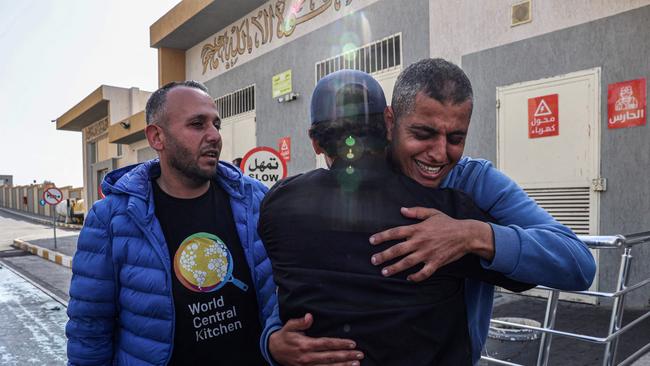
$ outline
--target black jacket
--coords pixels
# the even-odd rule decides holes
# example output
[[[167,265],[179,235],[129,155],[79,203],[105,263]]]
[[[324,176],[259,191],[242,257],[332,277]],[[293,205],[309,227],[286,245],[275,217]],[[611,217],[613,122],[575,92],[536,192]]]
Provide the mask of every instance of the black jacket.
[[[501,274],[483,269],[477,256],[469,255],[440,269],[429,279],[420,283],[406,281],[406,276],[419,270],[421,266],[388,278],[380,274],[381,266],[371,265],[370,256],[397,243],[371,246],[368,241],[370,235],[392,227],[417,223],[401,216],[400,207],[421,206],[435,208],[454,218],[490,221],[489,217],[477,208],[467,196],[454,190],[425,188],[409,178],[392,170],[383,158],[367,157],[350,164],[336,160],[331,170],[319,169],[283,180],[271,189],[262,204],[258,230],[272,263],[282,321],[302,317],[307,312],[314,314],[314,324],[306,333],[311,336],[343,337],[355,340],[366,356],[361,365],[472,365],[464,295],[464,278],[471,277],[516,291],[533,287],[509,279]]]

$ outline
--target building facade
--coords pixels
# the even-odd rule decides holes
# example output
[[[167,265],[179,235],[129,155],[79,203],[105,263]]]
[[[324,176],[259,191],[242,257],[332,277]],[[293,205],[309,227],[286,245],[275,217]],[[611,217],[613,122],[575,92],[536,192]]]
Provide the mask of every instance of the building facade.
[[[158,49],[159,84],[191,78],[205,83],[216,102],[222,118],[223,160],[232,161],[258,145],[279,149],[280,141],[290,140],[289,176],[324,165],[314,154],[308,137],[310,96],[319,78],[345,67],[369,72],[380,81],[389,100],[397,74],[406,66],[425,57],[442,57],[460,65],[468,74],[474,86],[475,105],[465,154],[490,160],[510,176],[555,217],[580,234],[600,235],[637,233],[650,230],[650,188],[645,182],[644,167],[650,166],[650,131],[645,120],[612,126],[611,122],[618,91],[617,85],[630,82],[640,105],[631,117],[646,113],[649,48],[644,36],[650,29],[650,0],[611,1],[607,0],[454,1],[426,0],[242,0],[233,2],[213,0],[182,1],[150,27],[150,46]],[[101,86],[102,98],[91,95],[60,118],[56,126],[83,132],[84,185],[90,202],[95,201],[97,185],[107,170],[155,156],[144,139],[144,92],[122,98],[104,91],[113,87]],[[593,289],[612,291],[616,283],[620,252],[603,250],[595,253],[600,268]],[[630,283],[650,276],[650,248],[635,248]],[[650,293],[636,292],[626,302],[633,307],[650,307]]]
[[[642,38],[650,28],[650,1],[561,1],[517,1],[501,0],[488,2],[424,0],[324,0],[300,1],[274,0],[231,3],[220,1],[182,2],[151,26],[151,46],[159,49],[159,77],[161,84],[169,80],[194,79],[204,82],[218,103],[223,118],[224,160],[238,157],[254,146],[278,147],[278,141],[285,136],[291,139],[291,159],[288,163],[289,175],[324,165],[315,159],[306,132],[309,125],[309,97],[318,79],[343,67],[371,72],[381,83],[389,100],[395,79],[404,66],[426,57],[444,57],[462,66],[474,84],[475,104],[466,151],[467,155],[489,159],[510,176],[555,217],[580,234],[629,234],[650,230],[650,187],[644,183],[644,166],[650,166],[650,131],[645,122],[619,129],[608,123],[612,97],[607,90],[622,82],[643,80],[643,86],[634,92],[647,94],[649,48]],[[616,251],[594,251],[600,268],[593,289],[608,291],[615,289],[620,254]],[[650,276],[650,248],[634,248],[638,262],[631,271],[631,283]],[[637,307],[650,307],[650,295],[639,292],[628,297],[628,304]],[[528,103],[551,104],[546,117],[538,119]],[[553,119],[552,133],[529,127],[531,117],[542,124]]]
[[[153,158],[155,154],[144,138],[144,108],[151,93],[134,88],[129,89],[105,85],[101,85],[94,91],[76,105],[67,111],[56,120],[58,130],[78,131],[82,133],[82,155],[84,172],[83,177],[85,190],[84,195],[86,207],[90,208],[94,202],[103,197],[100,185],[104,176],[111,170]]]

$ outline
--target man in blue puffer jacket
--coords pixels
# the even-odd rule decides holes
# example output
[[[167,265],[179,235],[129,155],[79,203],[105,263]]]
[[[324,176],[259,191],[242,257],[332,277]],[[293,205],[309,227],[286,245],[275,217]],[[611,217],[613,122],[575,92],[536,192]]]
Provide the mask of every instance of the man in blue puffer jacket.
[[[264,363],[259,346],[260,333],[276,302],[270,264],[256,230],[260,203],[266,191],[262,184],[246,177],[232,165],[218,161],[222,144],[219,129],[221,123],[214,102],[203,85],[195,82],[169,83],[154,93],[147,104],[147,125],[145,132],[150,146],[158,152],[159,159],[120,169],[108,174],[101,186],[106,198],[96,203],[90,211],[80,235],[74,260],[68,312],[70,319],[66,328],[69,364],[78,365],[159,365],[174,364],[259,365]]]

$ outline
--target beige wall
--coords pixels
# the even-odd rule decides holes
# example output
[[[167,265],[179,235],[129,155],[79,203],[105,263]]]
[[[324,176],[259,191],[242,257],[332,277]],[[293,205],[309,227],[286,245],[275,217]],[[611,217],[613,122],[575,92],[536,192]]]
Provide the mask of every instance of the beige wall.
[[[117,164],[119,168],[138,163],[137,162],[137,151],[141,149],[149,146],[148,141],[145,139],[138,141],[128,145],[123,145],[123,154],[122,158],[118,160]]]
[[[97,162],[103,161],[115,156],[115,152],[111,150],[116,148],[113,146],[109,146],[108,140],[108,136],[104,134],[104,136],[99,138],[96,142],[97,150]]]
[[[177,81],[182,81],[186,79],[186,74],[185,70],[186,66],[185,55],[185,50],[180,50],[168,48],[158,48],[158,54],[159,86],[162,86],[170,82]]]
[[[43,186],[42,184],[34,184],[36,185],[14,186],[0,186],[0,188],[3,192],[1,196],[4,197],[4,204],[0,201],[0,207],[8,208],[33,214],[37,214],[39,210],[39,202],[43,197],[37,193],[42,192]],[[83,194],[83,187],[74,188],[70,186],[59,187],[63,195],[64,200],[70,197],[72,192],[76,192],[73,195],[78,196]],[[23,204],[23,197],[30,195],[34,199],[32,205],[27,205]],[[51,214],[50,205],[44,205],[44,215],[49,217]],[[12,204],[12,194],[16,197],[15,205]]]
[[[103,86],[105,99],[110,100],[109,109],[109,124],[114,124],[131,116],[134,114],[144,110],[148,97],[152,94],[134,87],[129,89],[107,86]]]
[[[441,57],[460,64],[462,55],[502,45],[573,26],[650,4],[650,0],[532,0],[532,22],[511,27],[511,5],[522,2],[519,0],[491,0],[487,1],[469,0],[458,0],[451,2],[444,0],[431,0],[429,4],[430,14],[430,48],[432,57]]]

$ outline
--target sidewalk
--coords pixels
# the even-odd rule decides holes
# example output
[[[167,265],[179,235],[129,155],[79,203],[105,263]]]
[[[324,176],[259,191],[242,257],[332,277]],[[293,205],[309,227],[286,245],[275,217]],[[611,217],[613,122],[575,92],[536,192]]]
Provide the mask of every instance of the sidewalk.
[[[42,224],[52,226],[52,217],[43,216],[16,210],[10,209],[4,207],[0,207],[0,211],[4,211],[13,215],[19,216],[28,220]],[[73,224],[65,223],[57,221],[57,227],[77,230],[81,230],[82,225]]]
[[[600,337],[605,337],[608,329],[611,311],[611,306],[603,305],[599,306],[561,301],[557,309],[556,328],[558,330]],[[593,343],[579,341],[564,337],[556,336],[552,338],[551,353],[548,365],[565,365],[580,366],[601,365],[605,346]],[[519,317],[532,319],[543,323],[546,306],[546,299],[508,294],[496,293],[495,306],[493,313],[493,318],[506,317]],[[617,363],[622,361],[639,349],[650,342],[650,319],[646,319],[621,336],[619,343],[617,357]],[[623,319],[623,325],[627,324],[646,312],[647,310],[626,310]],[[631,365],[635,366],[650,366],[650,353],[646,355]]]

